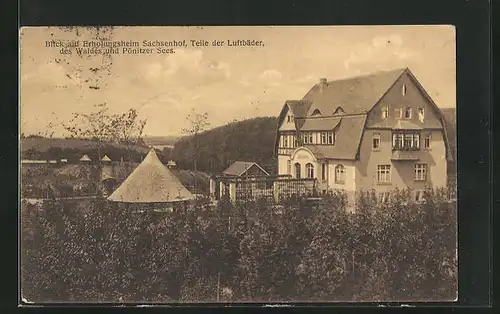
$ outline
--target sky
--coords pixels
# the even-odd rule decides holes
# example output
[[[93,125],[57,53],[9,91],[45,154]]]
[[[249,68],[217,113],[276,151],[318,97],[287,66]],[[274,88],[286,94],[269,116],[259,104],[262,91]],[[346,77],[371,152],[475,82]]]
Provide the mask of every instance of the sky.
[[[62,128],[50,126],[70,119],[73,112],[92,112],[97,104],[106,103],[112,112],[120,113],[132,108],[137,109],[141,118],[146,119],[145,136],[179,135],[187,125],[186,117],[190,112],[207,113],[211,128],[233,121],[260,116],[278,116],[286,99],[301,99],[320,78],[332,80],[408,66],[440,108],[456,107],[456,88],[455,29],[450,26],[289,26],[284,27],[117,27],[104,29],[43,27],[23,28],[20,33],[20,130],[26,135],[54,132],[54,136],[65,136]],[[173,40],[187,40],[188,47],[174,47],[174,54],[116,54],[110,55],[94,54],[78,55],[73,47],[71,55],[60,53],[61,48],[46,47],[46,40],[96,40],[104,37],[114,41]],[[264,47],[211,47],[212,40],[239,40],[261,40]],[[190,40],[208,40],[209,47],[190,47]]]

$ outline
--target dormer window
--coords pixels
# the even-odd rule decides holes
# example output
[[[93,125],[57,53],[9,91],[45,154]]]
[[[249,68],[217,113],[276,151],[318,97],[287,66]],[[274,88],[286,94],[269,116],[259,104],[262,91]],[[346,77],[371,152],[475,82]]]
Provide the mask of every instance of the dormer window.
[[[383,105],[381,108],[381,113],[382,119],[385,119],[389,117],[389,109],[387,105]]]
[[[312,116],[321,115],[321,113],[319,109],[315,109],[312,114]]]
[[[343,109],[340,107],[339,107],[334,111],[334,115],[339,114],[343,114],[345,113]]]
[[[404,83],[402,86],[401,93],[402,91],[402,96],[405,96],[407,92],[407,87]]]

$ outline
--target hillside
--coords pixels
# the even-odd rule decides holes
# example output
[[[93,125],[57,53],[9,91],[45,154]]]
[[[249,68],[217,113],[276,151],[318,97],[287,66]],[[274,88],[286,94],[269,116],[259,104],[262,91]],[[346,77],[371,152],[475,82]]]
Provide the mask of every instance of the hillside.
[[[144,140],[143,138],[144,143],[148,146],[173,146],[175,143],[179,138],[178,136],[144,136]]]
[[[273,170],[273,157],[277,122],[277,118],[273,117],[258,117],[232,123],[206,131],[198,135],[199,154],[196,158],[197,166],[198,170],[210,173],[218,173],[225,169],[235,161],[253,161],[258,163],[269,171]],[[164,150],[164,158],[171,158],[175,160],[180,168],[187,169],[193,169],[193,137],[189,136],[179,139],[172,150],[168,149]]]
[[[26,151],[31,149],[39,151],[44,152],[52,148],[70,149],[87,150],[91,149],[95,146],[91,141],[83,139],[76,139],[35,137],[28,137],[26,138],[22,138],[20,143],[21,151]],[[135,150],[143,153],[148,152],[148,148],[144,146],[135,146]],[[106,146],[111,146],[119,148],[126,148],[125,145],[111,143]]]
[[[42,137],[21,138],[20,145],[21,159],[53,159],[57,160],[63,158],[68,159],[68,162],[76,162],[83,154],[87,154],[92,160],[96,160],[98,155],[97,150],[92,142],[88,140],[80,139],[46,138]],[[115,144],[108,143],[101,150],[101,156],[107,155],[113,160],[119,160],[123,157],[127,160],[128,152],[125,145]],[[132,160],[140,161],[144,154],[148,152],[149,148],[145,146],[135,146],[131,155]]]

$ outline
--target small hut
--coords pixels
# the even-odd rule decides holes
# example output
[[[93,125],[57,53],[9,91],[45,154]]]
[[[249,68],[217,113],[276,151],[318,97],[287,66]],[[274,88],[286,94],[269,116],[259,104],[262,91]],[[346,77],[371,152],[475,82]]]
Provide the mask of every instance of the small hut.
[[[177,167],[175,166],[177,166],[175,161],[171,160],[170,159],[167,163],[167,167],[170,169],[173,169]]]
[[[88,163],[92,162],[92,161],[87,154],[84,155],[78,160],[83,163]]]
[[[132,204],[147,205],[154,207],[158,207],[169,208],[175,204],[187,202],[194,199],[193,194],[185,188],[176,176],[166,167],[160,161],[154,149],[151,149],[149,153],[139,165],[125,180],[108,198],[109,201]]]

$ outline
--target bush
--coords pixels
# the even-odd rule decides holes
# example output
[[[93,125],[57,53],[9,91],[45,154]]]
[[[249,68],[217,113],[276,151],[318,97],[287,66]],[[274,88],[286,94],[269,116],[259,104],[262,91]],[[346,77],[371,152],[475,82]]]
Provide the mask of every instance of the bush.
[[[434,299],[453,300],[457,294],[456,225],[456,204],[445,199],[446,193],[435,191],[427,195],[424,203],[402,205],[403,193],[391,198],[391,203],[383,204],[367,200],[361,203],[354,214],[346,213],[343,195],[329,195],[322,206],[312,207],[300,199],[289,199],[280,210],[261,201],[237,205],[222,202],[216,209],[199,202],[193,210],[159,214],[149,211],[134,213],[130,207],[100,200],[86,200],[90,203],[85,210],[76,211],[74,203],[46,202],[42,211],[36,211],[27,203],[22,203],[22,260],[21,269],[23,297],[31,301],[100,301],[215,302],[219,293],[221,300],[225,300],[222,291],[230,291],[231,301],[279,301],[348,300],[385,301]]]

